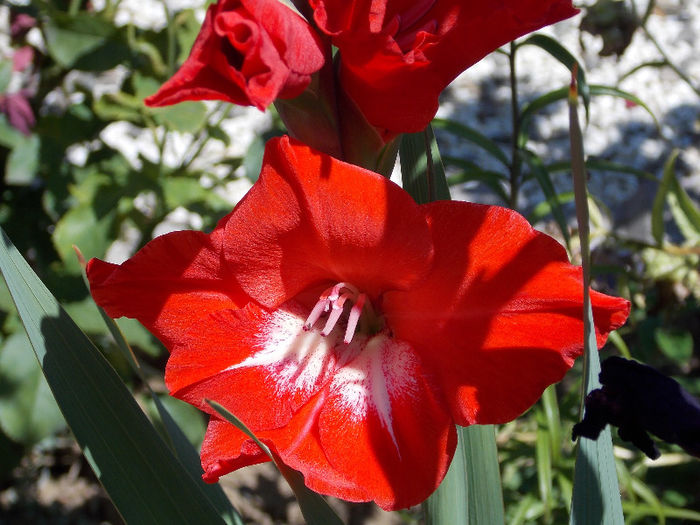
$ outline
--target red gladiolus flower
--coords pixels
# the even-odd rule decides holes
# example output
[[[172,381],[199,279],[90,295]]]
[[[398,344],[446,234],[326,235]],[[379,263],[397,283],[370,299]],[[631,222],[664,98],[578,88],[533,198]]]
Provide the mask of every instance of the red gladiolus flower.
[[[439,94],[460,73],[500,46],[522,35],[576,14],[570,0],[506,0],[497,2],[469,0],[310,0],[316,22],[340,50],[340,76],[342,86],[363,112],[370,123],[388,133],[415,132],[423,130],[437,112]]]
[[[136,317],[171,349],[165,381],[172,394],[212,414],[201,453],[205,480],[212,482],[234,469],[267,460],[258,447],[241,432],[217,416],[203,399],[214,399],[236,414],[285,464],[304,473],[305,483],[316,491],[353,501],[373,500],[384,509],[404,508],[424,500],[442,481],[457,443],[455,424],[502,423],[518,416],[535,402],[547,386],[560,380],[583,350],[581,269],[569,264],[564,250],[554,239],[533,230],[519,214],[503,208],[460,202],[439,202],[418,206],[403,189],[377,174],[340,161],[283,136],[268,143],[259,180],[231,214],[223,218],[211,234],[183,231],[156,238],[122,266],[93,259],[87,267],[93,297],[112,316]],[[630,308],[626,300],[592,292],[597,341],[602,346],[609,331],[623,324]]]
[[[277,0],[221,0],[208,8],[204,23],[187,60],[172,78],[165,83],[157,93],[146,99],[147,105],[158,106],[173,104],[187,100],[219,99],[241,105],[253,105],[262,111],[277,98],[292,98],[298,96],[308,86],[312,74],[322,67],[325,59],[317,36],[303,18]]]

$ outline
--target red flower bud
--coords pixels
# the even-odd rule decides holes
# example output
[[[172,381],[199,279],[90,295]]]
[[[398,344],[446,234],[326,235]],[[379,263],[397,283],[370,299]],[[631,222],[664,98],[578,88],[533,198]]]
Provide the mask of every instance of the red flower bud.
[[[305,20],[277,0],[222,0],[209,8],[202,28],[187,60],[172,78],[165,83],[157,93],[147,98],[146,103],[152,106],[169,105],[188,100],[218,99],[241,105],[251,105],[263,110],[277,98],[292,98],[298,96],[308,86],[312,74],[323,66],[324,58],[319,39]]]

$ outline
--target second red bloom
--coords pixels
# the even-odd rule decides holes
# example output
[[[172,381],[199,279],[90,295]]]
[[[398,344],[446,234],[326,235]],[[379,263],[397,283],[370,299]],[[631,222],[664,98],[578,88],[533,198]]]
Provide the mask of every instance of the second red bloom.
[[[369,122],[389,135],[404,132],[418,132],[425,128],[437,111],[439,95],[456,76],[500,46],[523,35],[576,14],[570,0],[508,0],[499,2],[474,0],[310,0],[317,23],[340,50],[340,77],[342,86],[362,111]]]

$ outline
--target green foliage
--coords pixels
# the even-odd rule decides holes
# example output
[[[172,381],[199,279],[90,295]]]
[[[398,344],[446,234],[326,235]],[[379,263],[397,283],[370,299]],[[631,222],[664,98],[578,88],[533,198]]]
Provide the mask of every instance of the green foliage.
[[[151,420],[163,439],[167,443],[188,472],[197,481],[202,492],[228,525],[239,525],[242,521],[219,485],[204,484],[198,475],[201,469],[198,452],[205,429],[204,416],[200,411],[188,404],[167,395],[157,395],[150,386],[138,360],[115,320],[111,319],[100,307],[96,307],[115,342],[122,356],[147,389],[150,396],[145,400]]]
[[[469,521],[468,484],[466,474],[467,469],[465,451],[461,445],[463,429],[459,428],[458,433],[460,440],[451,464],[443,481],[437,489],[422,505],[424,517],[426,525],[466,525]]]
[[[202,481],[186,471],[155,431],[118,375],[69,317],[20,255],[2,230],[0,230],[0,271],[5,279],[39,362],[55,397],[93,470],[126,521],[146,520],[150,523],[192,523],[203,519],[209,523],[221,523],[223,519],[201,489]]]
[[[6,92],[10,82],[13,68],[13,62],[10,60],[4,59],[0,61],[0,92]]]
[[[64,427],[65,422],[33,353],[27,335],[17,331],[5,340],[0,355],[0,417],[0,429],[7,436],[16,442],[31,445]]]
[[[28,137],[21,136],[16,140],[7,160],[5,168],[5,179],[8,184],[23,186],[29,185],[34,179],[38,170],[40,141],[38,135],[32,135]]]
[[[571,71],[572,75],[576,74],[576,81],[579,94],[581,97],[588,117],[589,111],[591,90],[587,82],[584,69],[577,59],[563,46],[555,39],[546,35],[536,33],[524,39],[518,46],[533,45],[539,47],[566,67]]]
[[[424,132],[404,135],[400,146],[401,169],[404,189],[419,203],[425,203],[440,200],[450,200],[450,195],[438,147],[431,127],[429,126]]]
[[[468,513],[468,524],[473,525],[485,525],[493,523],[502,523],[504,519],[504,512],[502,491],[495,436],[493,425],[472,425],[461,430],[461,444],[464,449],[467,475]]]
[[[82,12],[73,15],[52,10],[46,24],[43,28],[48,52],[53,59],[63,68],[90,71],[106,71],[128,59],[130,51],[126,41],[126,34],[124,30],[116,28],[111,21],[95,14]]]

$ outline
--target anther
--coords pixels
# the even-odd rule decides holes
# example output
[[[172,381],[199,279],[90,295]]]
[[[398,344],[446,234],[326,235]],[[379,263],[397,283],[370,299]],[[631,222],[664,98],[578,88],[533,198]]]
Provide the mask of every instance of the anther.
[[[344,343],[349,344],[352,340],[363,310],[367,298],[366,294],[362,293],[358,296],[357,300],[351,309],[349,314],[348,321],[344,338]]]
[[[303,326],[306,331],[310,330],[315,323],[321,316],[323,313],[328,311],[330,304],[327,293],[331,289],[329,289],[320,296],[319,300],[314,307],[308,317]]]
[[[333,301],[332,305],[331,312],[323,329],[320,333],[324,336],[328,336],[334,328],[343,312],[344,303],[345,303],[347,299],[352,299],[352,295],[345,293]]]

